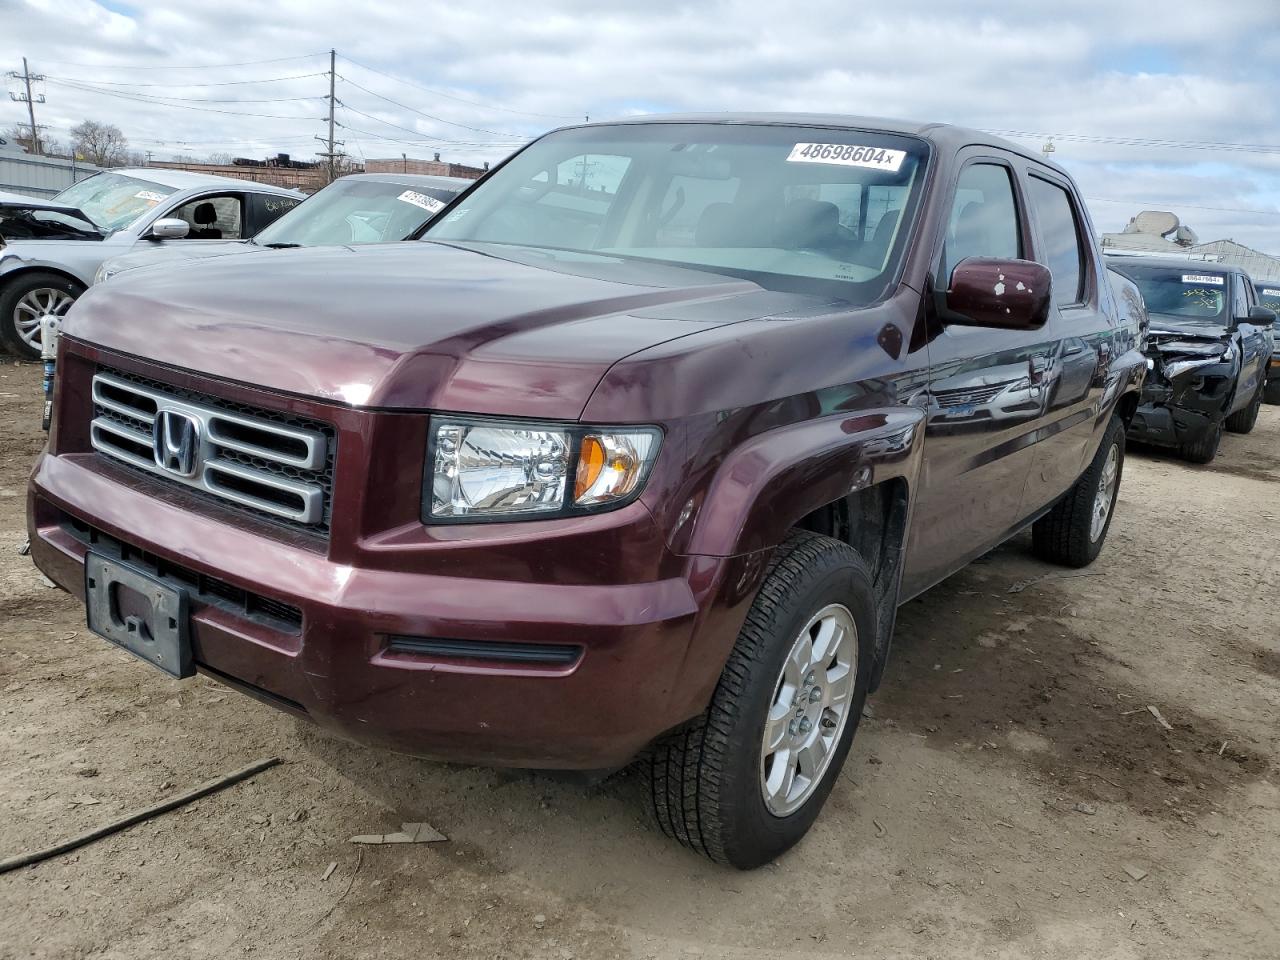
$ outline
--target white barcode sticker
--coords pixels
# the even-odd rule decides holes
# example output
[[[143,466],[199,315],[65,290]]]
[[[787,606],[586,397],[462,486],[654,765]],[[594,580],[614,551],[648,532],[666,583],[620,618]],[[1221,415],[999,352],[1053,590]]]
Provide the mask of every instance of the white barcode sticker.
[[[906,151],[870,146],[822,143],[796,143],[786,161],[830,164],[861,167],[898,172],[906,156]]]
[[[1217,286],[1223,286],[1225,282],[1223,276],[1205,275],[1187,274],[1182,276],[1182,282],[1186,283],[1205,284]]]
[[[445,207],[444,203],[430,196],[411,190],[405,190],[396,198],[401,201],[412,204],[432,213],[437,213]]]
[[[1265,288],[1261,291],[1263,296],[1272,297],[1280,297],[1280,289]]]
[[[148,201],[152,203],[158,203],[164,199],[166,195],[153,191],[145,190],[141,190],[134,194],[135,198]]]

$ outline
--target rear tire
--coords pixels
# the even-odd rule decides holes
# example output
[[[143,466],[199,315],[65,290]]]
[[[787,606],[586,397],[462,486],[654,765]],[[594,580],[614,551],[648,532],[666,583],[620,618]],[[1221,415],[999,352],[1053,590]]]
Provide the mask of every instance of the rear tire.
[[[1264,387],[1261,383],[1247,406],[1225,418],[1225,430],[1238,434],[1247,434],[1252,431],[1256,423],[1263,398]]]
[[[1221,442],[1224,425],[1220,422],[1195,441],[1181,445],[1180,452],[1183,459],[1196,464],[1208,464],[1215,459]]]
[[[768,863],[799,841],[815,821],[841,770],[860,719],[868,690],[877,625],[872,578],[862,558],[846,544],[811,532],[796,531],[777,549],[705,713],[656,744],[640,764],[659,828],[680,843],[720,863],[748,870]]]
[[[1113,416],[1091,464],[1070,490],[1046,515],[1035,522],[1032,529],[1034,553],[1042,559],[1054,563],[1077,568],[1089,565],[1100,554],[1112,518],[1122,475],[1125,447],[1125,429],[1122,419]]]
[[[1264,401],[1269,405],[1280,405],[1280,377],[1269,382],[1264,391]]]
[[[0,287],[0,343],[6,350],[22,359],[35,360],[40,358],[39,316],[46,308],[63,316],[85,288],[75,281],[59,274],[43,271],[32,271],[20,274]]]

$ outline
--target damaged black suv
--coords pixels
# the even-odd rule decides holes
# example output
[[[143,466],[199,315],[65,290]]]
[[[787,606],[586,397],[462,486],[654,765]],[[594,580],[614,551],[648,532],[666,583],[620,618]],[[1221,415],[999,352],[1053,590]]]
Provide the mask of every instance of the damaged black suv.
[[[1252,431],[1263,397],[1268,368],[1274,348],[1273,326],[1277,313],[1260,305],[1255,287],[1246,273],[1237,267],[1188,260],[1110,257],[1107,266],[1132,280],[1141,292],[1151,319],[1146,350],[1150,367],[1141,396],[1141,403],[1127,433],[1133,440],[1177,449],[1185,460],[1208,464],[1216,456],[1224,429],[1240,434]]]

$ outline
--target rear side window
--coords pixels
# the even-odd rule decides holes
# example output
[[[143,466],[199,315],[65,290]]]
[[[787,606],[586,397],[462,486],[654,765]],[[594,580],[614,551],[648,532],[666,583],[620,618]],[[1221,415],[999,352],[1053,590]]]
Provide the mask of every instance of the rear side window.
[[[1053,300],[1058,305],[1078,303],[1083,300],[1083,264],[1078,219],[1070,196],[1064,188],[1035,176],[1030,178],[1030,198],[1036,212],[1042,236],[1043,248],[1039,259],[1049,268],[1052,276]]]
[[[1015,259],[1022,255],[1018,213],[1009,169],[999,164],[977,163],[964,168],[960,175],[945,238],[942,276],[948,283],[953,268],[963,260],[972,257]]]

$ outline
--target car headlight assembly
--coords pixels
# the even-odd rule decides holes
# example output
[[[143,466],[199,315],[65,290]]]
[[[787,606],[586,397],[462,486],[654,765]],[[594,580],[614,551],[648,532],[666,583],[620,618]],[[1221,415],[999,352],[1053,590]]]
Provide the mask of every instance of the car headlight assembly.
[[[655,427],[602,427],[463,418],[435,416],[430,423],[423,510],[424,523],[511,521],[602,512],[627,504],[639,495],[661,444],[662,432]]]

